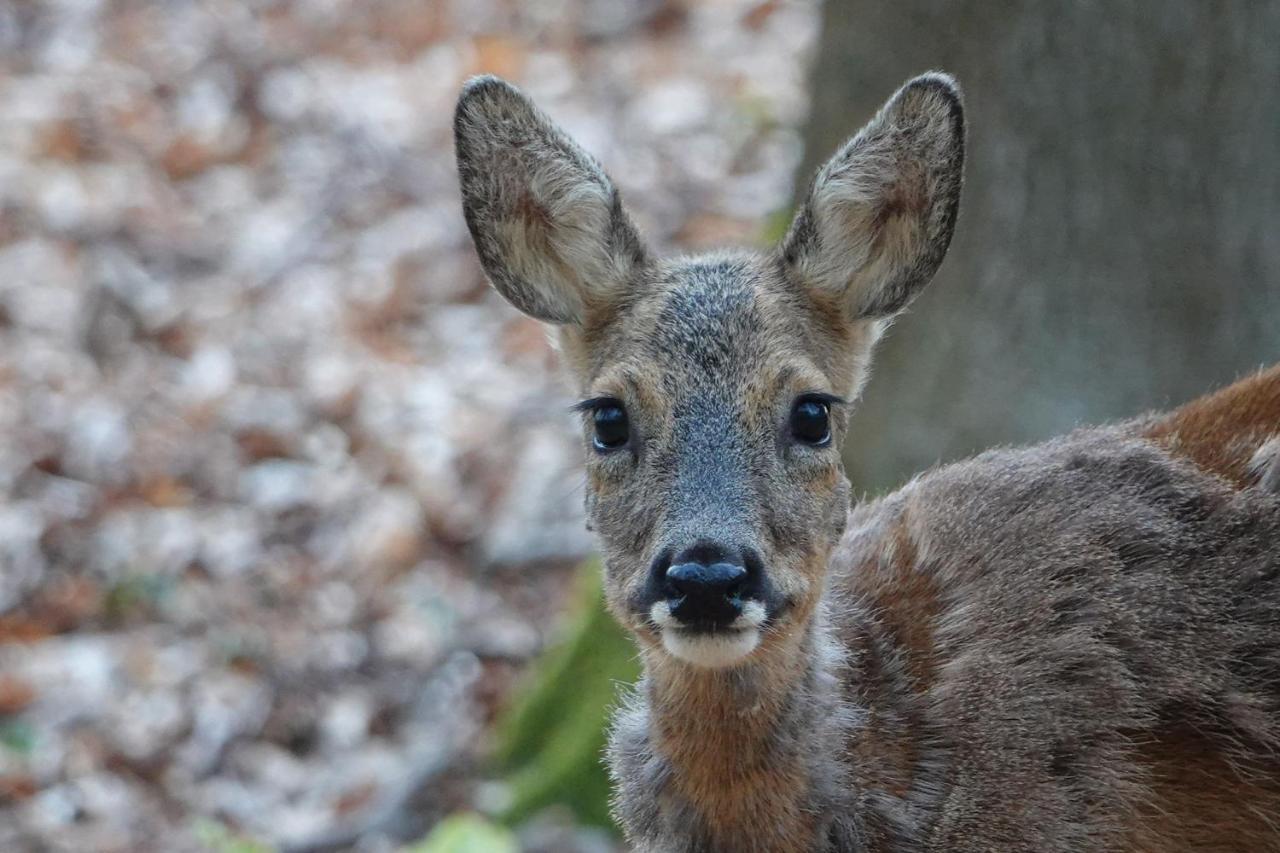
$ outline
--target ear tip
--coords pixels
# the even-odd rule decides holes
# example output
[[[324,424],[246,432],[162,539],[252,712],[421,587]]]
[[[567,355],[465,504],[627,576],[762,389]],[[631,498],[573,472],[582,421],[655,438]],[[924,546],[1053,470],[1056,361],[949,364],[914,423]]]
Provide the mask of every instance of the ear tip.
[[[961,145],[965,134],[965,109],[963,92],[957,80],[950,74],[940,71],[930,71],[915,77],[905,83],[889,102],[906,114],[943,120],[951,127],[953,136],[959,138]]]
[[[952,75],[939,71],[930,71],[915,77],[905,83],[892,100],[901,101],[908,98],[919,101],[922,96],[929,101],[934,101],[929,106],[941,104],[957,119],[962,118],[964,107],[964,96],[961,86]]]
[[[486,74],[471,77],[464,83],[458,99],[455,115],[455,126],[461,128],[466,120],[483,117],[486,113],[527,103],[527,99],[519,89],[505,80],[494,75]]]
[[[492,74],[482,74],[468,78],[463,85],[460,100],[465,100],[479,95],[492,94],[503,92],[518,92],[515,86],[504,79]]]
[[[934,90],[950,100],[963,101],[963,95],[961,86],[954,76],[946,72],[938,70],[932,70],[919,75],[910,80],[904,85],[903,89],[921,88]]]

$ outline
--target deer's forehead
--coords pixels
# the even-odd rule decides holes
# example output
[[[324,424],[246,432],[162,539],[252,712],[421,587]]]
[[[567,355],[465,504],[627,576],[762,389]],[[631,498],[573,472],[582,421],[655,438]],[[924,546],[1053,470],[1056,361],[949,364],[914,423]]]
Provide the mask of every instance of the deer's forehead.
[[[739,377],[757,365],[765,350],[764,324],[769,320],[760,301],[752,271],[744,265],[724,264],[711,267],[695,267],[683,270],[669,281],[657,296],[651,321],[652,327],[646,343],[651,356],[671,374],[682,376],[694,381],[725,380]]]
[[[756,259],[727,259],[685,262],[671,268],[634,306],[612,335],[611,353],[601,362],[600,379],[607,383],[623,383],[657,408],[668,409],[677,402],[700,397],[718,405],[749,409],[772,405],[775,395],[793,376],[819,387],[823,382],[806,349],[813,344],[802,308],[788,302],[779,282],[771,277],[769,269]]]

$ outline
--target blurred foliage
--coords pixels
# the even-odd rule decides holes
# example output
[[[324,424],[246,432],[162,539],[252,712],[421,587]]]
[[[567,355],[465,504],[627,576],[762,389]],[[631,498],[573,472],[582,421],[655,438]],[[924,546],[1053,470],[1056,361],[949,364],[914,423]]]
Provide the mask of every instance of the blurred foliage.
[[[152,573],[138,573],[127,575],[111,586],[108,590],[103,603],[105,617],[113,624],[123,622],[131,616],[146,614],[161,604],[165,597],[170,594],[174,586],[174,579],[163,575]]]
[[[609,712],[616,703],[620,689],[635,682],[640,670],[634,644],[602,606],[601,567],[596,561],[582,566],[571,626],[564,640],[541,658],[527,690],[500,724],[498,761],[511,787],[512,801],[501,818],[512,825],[555,803],[570,808],[582,822],[613,829],[608,807],[610,784],[603,760]]]
[[[761,229],[761,236],[758,242],[763,246],[771,246],[777,244],[786,236],[793,218],[795,209],[789,205],[778,209],[769,215]]]
[[[519,847],[514,835],[510,830],[492,823],[474,814],[460,814],[447,818],[438,824],[426,839],[406,849],[406,853],[516,853]]]

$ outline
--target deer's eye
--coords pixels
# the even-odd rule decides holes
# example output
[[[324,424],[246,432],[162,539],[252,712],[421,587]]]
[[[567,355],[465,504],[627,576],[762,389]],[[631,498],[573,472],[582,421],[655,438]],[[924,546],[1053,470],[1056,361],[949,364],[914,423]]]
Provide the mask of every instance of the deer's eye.
[[[790,428],[792,436],[798,441],[813,446],[824,446],[831,441],[830,424],[830,407],[828,401],[812,398],[801,398],[794,405],[790,419]]]
[[[592,417],[595,433],[592,441],[598,450],[612,450],[620,448],[626,444],[629,438],[629,422],[625,411],[620,403],[610,401],[601,403],[593,408]]]

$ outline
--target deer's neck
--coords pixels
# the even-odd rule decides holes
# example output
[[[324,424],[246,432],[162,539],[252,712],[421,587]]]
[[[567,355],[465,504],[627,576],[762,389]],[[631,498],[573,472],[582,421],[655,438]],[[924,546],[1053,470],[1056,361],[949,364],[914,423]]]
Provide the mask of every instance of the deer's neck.
[[[620,715],[612,747],[615,775],[620,785],[620,817],[657,849],[821,851],[834,839],[839,849],[853,849],[854,827],[847,826],[851,790],[843,752],[856,717],[842,695],[842,660],[824,622],[820,620],[793,648],[772,650],[760,662],[724,671],[694,668],[655,652],[647,662],[640,703]]]

